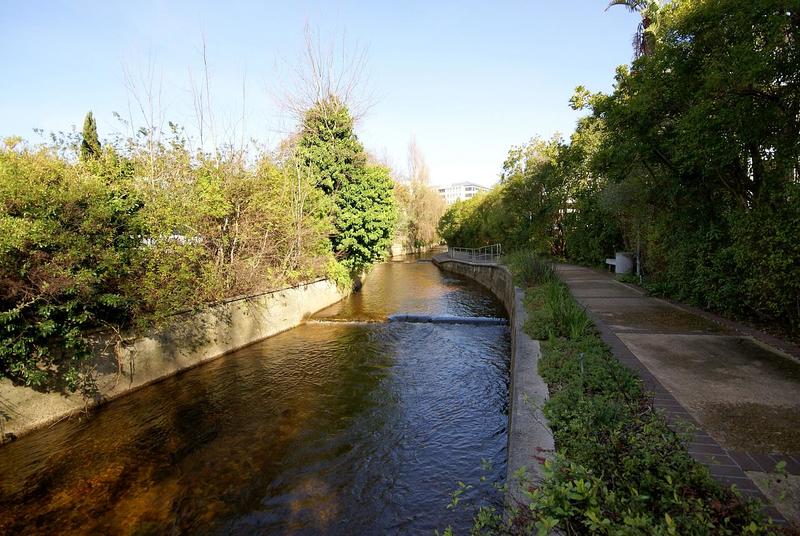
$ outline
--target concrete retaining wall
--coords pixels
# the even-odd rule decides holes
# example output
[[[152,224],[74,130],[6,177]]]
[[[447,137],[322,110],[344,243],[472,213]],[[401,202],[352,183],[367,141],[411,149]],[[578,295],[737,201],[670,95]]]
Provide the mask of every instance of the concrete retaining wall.
[[[15,386],[7,379],[0,380],[0,439],[11,439],[74,414],[90,406],[97,405],[148,384],[296,326],[312,314],[341,300],[344,296],[331,281],[321,280],[316,282],[264,294],[225,302],[206,309],[198,313],[177,315],[164,327],[153,331],[142,337],[121,340],[106,333],[95,336],[97,383],[99,394],[92,400],[88,401],[78,394],[41,393],[22,386]]]
[[[524,484],[514,478],[515,473],[524,467],[531,482],[539,482],[542,476],[542,462],[554,452],[554,441],[542,408],[548,397],[548,388],[538,373],[538,361],[541,356],[539,342],[530,338],[523,330],[527,317],[523,302],[523,291],[514,285],[511,273],[505,266],[476,263],[451,259],[445,255],[436,255],[432,261],[442,269],[459,274],[474,280],[489,289],[504,305],[509,315],[512,341],[509,423],[508,430],[508,459],[507,480],[510,500],[516,503],[522,502],[524,497],[523,490]]]

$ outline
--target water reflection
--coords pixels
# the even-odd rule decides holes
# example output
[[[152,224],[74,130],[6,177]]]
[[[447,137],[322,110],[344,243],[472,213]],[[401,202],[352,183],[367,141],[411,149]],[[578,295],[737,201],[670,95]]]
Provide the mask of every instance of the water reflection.
[[[390,314],[399,312],[425,314],[447,314],[459,316],[505,316],[504,310],[494,297],[476,284],[468,282],[457,276],[440,271],[429,263],[421,262],[392,262],[376,266],[370,274],[363,289],[349,298],[320,312],[315,317],[323,319],[344,319],[383,320]]]
[[[489,480],[503,476],[505,462],[509,340],[506,328],[420,324],[364,324],[310,323],[110,403],[87,418],[69,420],[0,448],[0,533],[207,534],[337,534],[420,533],[450,524],[465,527],[470,513],[447,511],[448,495],[459,481],[479,482],[481,458],[492,461]],[[322,314],[322,318],[348,315],[373,317],[401,311],[492,316],[501,313],[497,303],[480,288],[442,274],[430,264],[379,265],[361,293]]]

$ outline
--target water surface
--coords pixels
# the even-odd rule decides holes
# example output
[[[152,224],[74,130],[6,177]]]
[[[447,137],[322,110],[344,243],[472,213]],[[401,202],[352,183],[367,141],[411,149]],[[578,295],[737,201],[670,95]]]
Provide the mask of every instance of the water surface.
[[[450,524],[465,529],[472,512],[445,508],[459,480],[476,485],[466,495],[467,502],[481,491],[499,500],[489,483],[505,473],[509,342],[507,327],[497,326],[438,325],[349,321],[379,320],[398,312],[478,316],[502,316],[500,304],[480,286],[440,271],[429,263],[406,262],[377,265],[361,292],[319,314],[316,320],[116,400],[82,418],[66,421],[0,448],[0,534],[423,534]]]

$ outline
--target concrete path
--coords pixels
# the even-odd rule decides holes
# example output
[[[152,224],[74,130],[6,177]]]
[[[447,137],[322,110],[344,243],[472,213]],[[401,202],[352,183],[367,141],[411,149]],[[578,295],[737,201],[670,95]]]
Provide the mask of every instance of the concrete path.
[[[692,457],[708,466],[713,476],[723,484],[734,484],[747,496],[769,496],[785,517],[800,524],[800,512],[792,506],[800,504],[800,349],[759,332],[693,308],[646,296],[636,287],[617,282],[613,274],[561,263],[556,266],[559,275],[596,323],[603,339],[619,359],[637,373],[654,396],[654,403],[676,427],[684,420],[698,428],[688,446]],[[774,475],[774,468],[780,462],[785,462],[785,475]]]

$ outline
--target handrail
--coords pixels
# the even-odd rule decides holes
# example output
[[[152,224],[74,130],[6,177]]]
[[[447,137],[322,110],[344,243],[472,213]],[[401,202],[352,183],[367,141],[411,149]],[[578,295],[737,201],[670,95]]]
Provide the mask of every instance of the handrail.
[[[472,262],[492,263],[494,264],[499,263],[502,256],[502,247],[499,243],[479,248],[472,248],[448,247],[447,254],[450,258]]]

